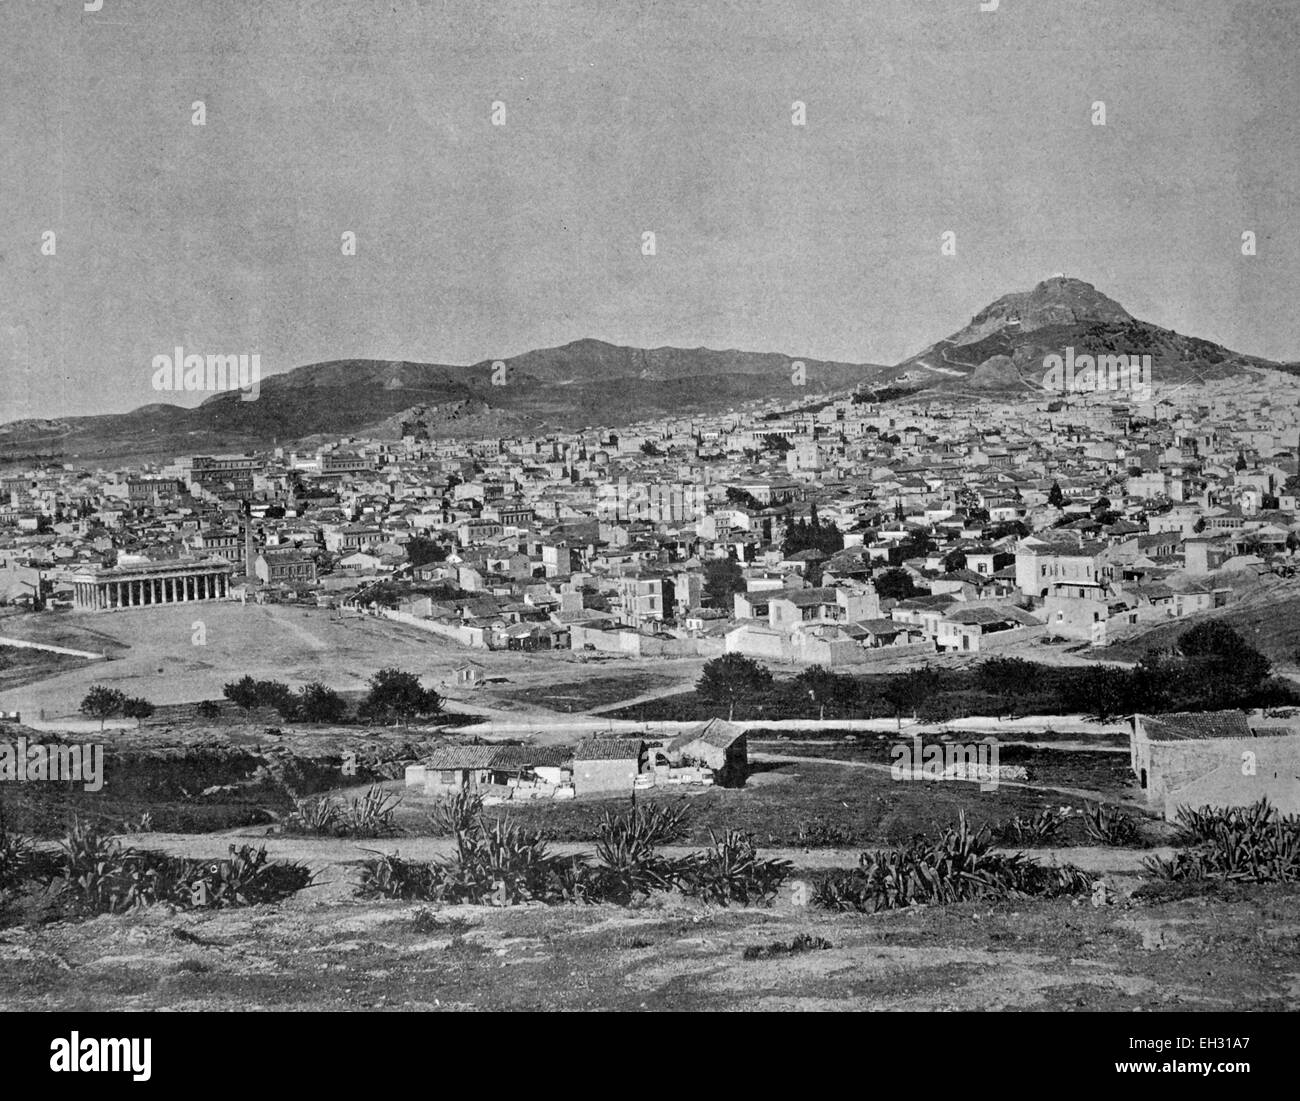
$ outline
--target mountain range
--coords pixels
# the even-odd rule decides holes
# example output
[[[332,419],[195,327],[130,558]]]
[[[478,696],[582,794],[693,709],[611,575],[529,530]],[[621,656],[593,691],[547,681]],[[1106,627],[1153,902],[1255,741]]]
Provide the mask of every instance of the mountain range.
[[[666,415],[717,412],[753,403],[810,401],[853,392],[995,394],[1008,400],[1042,398],[1043,357],[1073,347],[1077,352],[1151,354],[1156,383],[1224,377],[1256,369],[1300,370],[1300,365],[1273,363],[1139,320],[1087,282],[1056,275],[1026,292],[1004,295],[976,314],[965,327],[894,366],[830,362],[776,353],[698,348],[634,348],[587,339],[502,360],[458,366],[399,361],[343,360],[311,364],[262,379],[258,400],[244,402],[237,392],[216,393],[192,409],[158,402],[121,414],[12,422],[0,426],[0,461],[28,461],[44,452],[89,461],[305,444],[343,436],[397,439],[406,433],[448,438],[623,425]]]

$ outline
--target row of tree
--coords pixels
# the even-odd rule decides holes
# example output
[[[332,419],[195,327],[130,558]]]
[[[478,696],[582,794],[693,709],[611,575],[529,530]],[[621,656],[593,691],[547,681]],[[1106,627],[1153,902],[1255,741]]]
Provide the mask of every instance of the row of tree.
[[[776,682],[767,667],[744,655],[728,654],[706,663],[695,689],[696,700],[709,709],[748,719],[792,717],[842,718],[915,715],[924,719],[946,719],[970,714],[1043,713],[1084,713],[1104,720],[1136,712],[1202,711],[1286,705],[1300,700],[1290,683],[1271,676],[1270,661],[1227,624],[1209,621],[1184,631],[1171,649],[1151,652],[1133,668],[1099,664],[1077,667],[1048,666],[1018,658],[993,656],[968,669],[939,669],[926,666],[903,673],[883,676],[855,676],[812,666],[788,681]]]
[[[338,692],[319,682],[311,682],[295,692],[282,682],[256,679],[246,674],[241,680],[224,685],[223,695],[243,710],[267,707],[275,709],[285,721],[328,723],[339,723],[348,720],[349,704]],[[416,718],[432,718],[442,713],[443,700],[435,690],[423,688],[416,674],[392,668],[379,670],[370,678],[367,695],[357,707],[357,720],[369,723],[407,723]]]

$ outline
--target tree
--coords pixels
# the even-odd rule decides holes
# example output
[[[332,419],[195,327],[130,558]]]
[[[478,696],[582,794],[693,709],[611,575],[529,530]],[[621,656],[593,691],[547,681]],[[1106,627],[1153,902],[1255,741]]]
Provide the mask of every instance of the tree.
[[[814,665],[799,673],[793,681],[799,691],[807,695],[810,701],[819,708],[819,718],[825,718],[826,707],[843,712],[853,707],[858,701],[858,683],[848,676],[834,673],[819,665]]]
[[[980,662],[975,669],[976,683],[984,691],[1001,696],[1014,696],[1029,693],[1040,676],[1040,668],[1032,662],[1017,658],[993,657]]]
[[[291,720],[295,717],[297,701],[292,691],[286,683],[269,680],[255,680],[248,674],[238,681],[223,686],[223,694],[243,710],[249,711],[259,707],[268,707],[277,710],[283,719]]]
[[[1194,626],[1180,635],[1175,645],[1179,652],[1196,663],[1201,678],[1216,691],[1217,701],[1231,704],[1232,697],[1249,694],[1270,674],[1272,664],[1267,657],[1248,643],[1232,626],[1217,620],[1208,620]]]
[[[258,704],[257,683],[252,676],[247,674],[235,683],[228,683],[223,686],[223,695],[242,709],[246,711],[254,709]]]
[[[696,686],[696,693],[708,703],[728,706],[728,718],[733,717],[735,705],[738,701],[750,701],[769,692],[772,685],[772,674],[762,665],[750,658],[732,653],[706,662]]]
[[[897,600],[906,599],[914,595],[916,590],[910,574],[903,570],[895,568],[887,570],[875,576],[872,580],[877,593],[882,598],[888,598]]]
[[[1054,481],[1049,491],[1047,500],[1049,505],[1055,508],[1062,508],[1067,503],[1058,481]]]
[[[764,507],[755,497],[747,491],[730,485],[725,491],[726,499],[729,503],[737,505],[749,511],[756,512],[761,512]]]
[[[967,565],[967,561],[966,554],[959,549],[948,554],[943,560],[944,569],[948,572],[953,572],[965,569]]]
[[[882,693],[882,697],[894,712],[900,733],[902,713],[911,711],[914,715],[924,701],[929,699],[938,689],[941,679],[940,674],[928,666],[891,677]]]
[[[704,567],[703,597],[709,606],[731,612],[734,606],[733,593],[745,591],[746,585],[742,569],[733,557],[708,561]]]
[[[347,714],[347,704],[339,693],[319,682],[312,682],[299,689],[296,705],[297,716],[300,721],[326,723],[339,723]]]
[[[447,556],[447,550],[434,540],[423,536],[414,536],[406,543],[406,553],[411,565],[415,567],[433,563],[439,563],[445,560]]]
[[[401,721],[404,725],[417,716],[438,714],[442,708],[442,701],[436,692],[421,686],[417,675],[394,668],[387,668],[379,671],[371,677],[369,684],[369,695],[363,705],[363,712],[367,718],[384,721]]]
[[[155,709],[153,704],[145,698],[139,697],[125,698],[122,707],[122,712],[125,717],[140,719],[147,718],[153,714]]]
[[[93,685],[88,691],[78,707],[83,714],[101,720],[101,733],[106,719],[121,712],[127,701],[125,694],[119,690],[102,685]]]

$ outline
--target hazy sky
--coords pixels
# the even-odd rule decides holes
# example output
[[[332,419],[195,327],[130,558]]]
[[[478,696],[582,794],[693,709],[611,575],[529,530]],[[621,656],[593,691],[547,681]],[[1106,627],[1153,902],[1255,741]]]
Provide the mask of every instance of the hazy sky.
[[[746,348],[852,361],[895,362],[958,327],[992,299],[1061,271],[1093,283],[1139,317],[1262,356],[1300,359],[1300,133],[1300,1],[1285,0],[1006,0],[986,14],[975,0],[424,2],[347,3],[342,0],[105,0],[97,13],[72,0],[10,0],[0,5],[0,420],[123,410],[176,396],[152,391],[151,357],[164,352],[261,353],[264,375],[323,359],[366,357],[468,363],[592,336],[618,343]],[[1257,233],[1258,256],[1241,256],[1241,231]],[[957,233],[957,255],[939,254],[943,231]],[[806,102],[807,126],[792,126],[792,101]],[[357,256],[342,256],[343,232],[357,233]],[[642,232],[655,232],[657,256],[641,255]],[[55,231],[56,255],[41,255],[42,233]],[[1090,122],[1095,100],[1106,103],[1106,126]],[[205,102],[206,126],[192,125],[192,103]],[[506,125],[490,124],[496,100],[506,104]]]

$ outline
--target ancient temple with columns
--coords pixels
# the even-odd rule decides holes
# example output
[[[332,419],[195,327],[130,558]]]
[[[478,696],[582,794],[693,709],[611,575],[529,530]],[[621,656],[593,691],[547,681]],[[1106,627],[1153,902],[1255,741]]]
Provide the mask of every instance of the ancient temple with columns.
[[[124,565],[112,568],[83,570],[70,575],[68,579],[73,588],[74,607],[79,610],[93,611],[224,599],[229,596],[233,565],[222,557]]]

